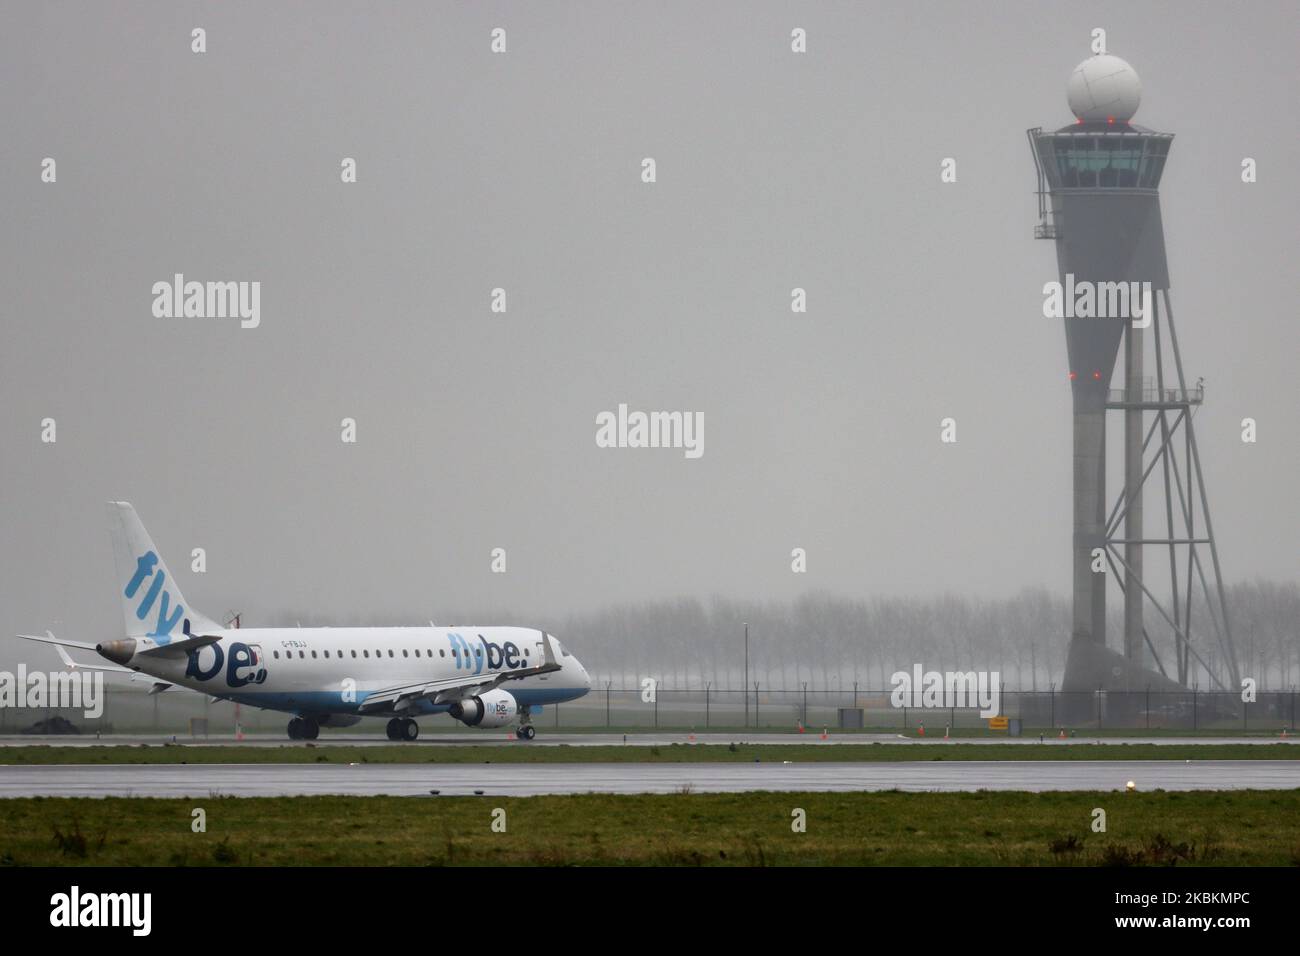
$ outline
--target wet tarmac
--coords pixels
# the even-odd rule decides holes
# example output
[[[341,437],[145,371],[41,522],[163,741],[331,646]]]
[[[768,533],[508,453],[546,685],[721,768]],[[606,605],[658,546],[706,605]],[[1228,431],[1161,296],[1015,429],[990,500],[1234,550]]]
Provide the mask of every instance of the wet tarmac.
[[[1122,790],[1130,779],[1142,790],[1300,789],[1300,762],[1292,761],[1068,761],[848,762],[509,764],[335,764],[50,765],[0,767],[0,797],[63,796],[137,796],[202,798],[212,796],[375,795],[426,796],[436,789],[442,795],[520,796],[585,793],[729,793],[749,791],[1003,791]]]

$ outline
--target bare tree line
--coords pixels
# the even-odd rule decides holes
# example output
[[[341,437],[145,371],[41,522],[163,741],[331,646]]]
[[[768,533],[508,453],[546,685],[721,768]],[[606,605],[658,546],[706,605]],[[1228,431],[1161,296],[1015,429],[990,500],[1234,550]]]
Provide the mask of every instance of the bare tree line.
[[[815,592],[791,602],[754,602],[715,597],[707,601],[690,598],[623,605],[569,617],[554,628],[579,655],[597,680],[632,688],[651,676],[665,689],[722,688],[739,688],[744,677],[744,622],[749,624],[750,682],[771,689],[849,690],[856,683],[863,691],[889,688],[891,673],[918,663],[928,670],[997,670],[1010,690],[1044,690],[1061,679],[1070,635],[1069,600],[1044,589],[1027,589],[1008,599],[986,600],[948,594],[933,597],[856,599]],[[1260,689],[1287,689],[1300,680],[1300,584],[1257,581],[1235,584],[1226,592],[1241,675],[1254,677]],[[1172,656],[1172,637],[1148,621],[1149,633],[1166,660]],[[1213,667],[1220,652],[1211,633],[1200,635],[1202,653]],[[1112,607],[1109,634],[1122,634],[1122,610]]]

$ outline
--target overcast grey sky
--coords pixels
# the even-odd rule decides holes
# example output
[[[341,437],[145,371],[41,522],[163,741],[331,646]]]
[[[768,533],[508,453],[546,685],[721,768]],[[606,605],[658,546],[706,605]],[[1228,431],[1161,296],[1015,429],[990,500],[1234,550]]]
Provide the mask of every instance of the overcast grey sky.
[[[210,613],[311,611],[317,620],[425,618],[473,606],[510,622],[677,594],[786,598],[816,587],[849,595],[1013,592],[1028,584],[1069,589],[1070,402],[1062,327],[1041,315],[1041,284],[1057,277],[1051,244],[1034,241],[1034,173],[1024,129],[1070,122],[1064,86],[1096,26],[1143,77],[1138,123],[1177,134],[1161,189],[1176,314],[1187,372],[1208,384],[1196,424],[1226,578],[1296,578],[1298,437],[1295,3],[477,3],[112,3],[6,3],[0,38],[2,266],[0,634],[54,626],[74,640],[110,637],[120,625],[102,501],[132,500],[192,602]],[[242,331],[237,320],[154,318],[151,285],[179,271],[189,279],[261,281],[261,327]],[[706,453],[596,448],[595,415],[618,406],[702,412]],[[190,548],[207,548],[208,573],[189,572]],[[790,573],[791,548],[807,548],[808,574]],[[490,29],[507,29],[508,54],[489,52]],[[943,417],[957,418],[958,444],[939,443]],[[808,289],[808,314],[789,311],[794,286]],[[1239,441],[1245,416],[1259,420],[1258,444]],[[1258,160],[1259,182],[1240,182],[1242,157]],[[808,30],[808,53],[790,53],[792,28]],[[489,572],[492,548],[507,549],[508,573]],[[358,183],[340,182],[341,158],[357,159]],[[340,442],[342,417],[358,420],[357,444]],[[508,313],[490,313],[489,292],[507,289]],[[957,159],[958,182],[940,184],[942,158]],[[57,419],[57,444],[40,443],[40,421]],[[194,26],[207,29],[207,53],[189,51]],[[642,158],[656,159],[658,182],[640,182]],[[57,183],[40,182],[45,156],[57,159]]]

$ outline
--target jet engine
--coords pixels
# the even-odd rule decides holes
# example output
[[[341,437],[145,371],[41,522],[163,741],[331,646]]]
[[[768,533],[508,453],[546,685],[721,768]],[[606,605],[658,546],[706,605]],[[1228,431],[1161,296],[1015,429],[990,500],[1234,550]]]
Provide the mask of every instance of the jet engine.
[[[480,695],[476,695],[453,702],[449,708],[450,715],[468,726],[477,726],[491,728],[503,727],[513,722],[518,714],[518,704],[514,696],[503,690],[495,689]]]

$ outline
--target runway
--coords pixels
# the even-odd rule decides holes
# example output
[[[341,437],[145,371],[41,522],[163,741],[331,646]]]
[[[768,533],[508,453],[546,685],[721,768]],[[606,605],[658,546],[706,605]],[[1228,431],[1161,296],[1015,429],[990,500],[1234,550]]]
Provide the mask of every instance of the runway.
[[[0,797],[172,797],[342,795],[429,796],[434,789],[441,795],[527,796],[586,793],[732,793],[750,791],[1003,791],[1122,790],[1130,779],[1142,790],[1300,789],[1300,765],[1293,761],[989,761],[882,763],[768,763],[705,764],[450,764],[436,767],[425,764],[78,765],[0,766]]]
[[[474,746],[670,746],[674,744],[728,745],[732,743],[756,745],[808,745],[881,744],[911,746],[1004,745],[1066,746],[1102,744],[1203,745],[1263,745],[1280,743],[1297,746],[1300,738],[1274,736],[1150,736],[1116,737],[1080,734],[1064,739],[1053,737],[959,737],[946,741],[940,735],[921,738],[892,733],[829,733],[823,741],[819,732],[799,733],[652,731],[623,734],[600,732],[549,732],[541,727],[535,740],[524,744],[505,730],[463,733],[449,732],[426,733],[413,743],[395,744],[382,734],[331,733],[324,730],[313,746],[407,747]],[[0,735],[0,752],[6,747],[41,746],[75,747],[160,745],[265,747],[300,746],[279,733],[248,734],[239,742],[232,736],[191,737],[183,734],[123,735]]]

